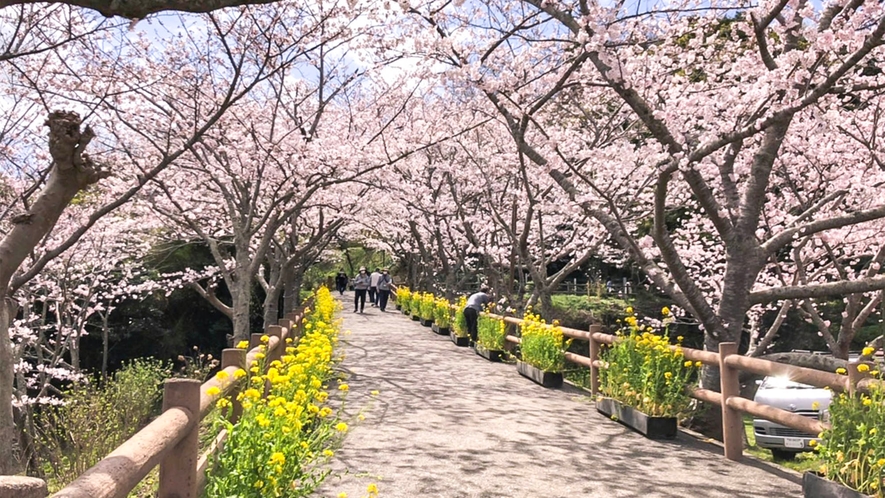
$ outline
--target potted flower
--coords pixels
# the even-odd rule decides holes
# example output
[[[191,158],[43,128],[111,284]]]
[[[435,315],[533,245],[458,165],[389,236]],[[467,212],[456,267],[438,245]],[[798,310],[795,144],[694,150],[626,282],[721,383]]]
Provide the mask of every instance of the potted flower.
[[[413,321],[420,321],[420,312],[422,297],[422,292],[412,292],[410,299],[409,313]]]
[[[466,321],[463,311],[466,306],[467,299],[466,296],[461,296],[455,307],[454,318],[450,330],[450,337],[453,343],[460,347],[465,347],[469,345],[469,338]]]
[[[477,342],[475,345],[475,352],[479,355],[484,357],[490,361],[497,362],[501,361],[504,350],[506,331],[505,323],[502,319],[489,316],[484,313],[478,317],[477,328]]]
[[[432,329],[435,333],[443,335],[449,335],[450,332],[452,308],[451,304],[446,298],[439,298],[434,301],[433,316],[433,322]]]
[[[397,306],[403,314],[409,315],[410,311],[411,304],[412,298],[412,294],[409,288],[404,286],[397,287],[396,296]]]
[[[627,309],[627,316],[624,321],[625,326],[617,331],[617,340],[601,352],[600,385],[601,396],[597,398],[596,406],[598,411],[654,439],[676,437],[677,416],[688,411],[691,400],[684,387],[694,379],[698,365],[685,359],[680,346],[671,349],[665,328],[663,335],[655,335],[653,327],[639,325],[631,307]],[[665,324],[671,319],[668,308],[664,308]]]
[[[562,372],[565,361],[565,353],[571,341],[564,341],[562,330],[558,322],[554,321],[552,325],[548,325],[539,315],[532,313],[531,309],[527,309],[520,326],[521,334],[521,341],[520,345],[521,359],[517,363],[517,371],[522,375],[545,387],[561,387],[563,382]]]
[[[885,431],[885,389],[874,387],[867,392],[857,392],[854,396],[844,393],[834,397],[828,409],[830,428],[822,432],[819,453],[824,463],[819,474],[807,471],[803,477],[804,497],[827,498],[857,498],[870,496],[885,497]],[[855,366],[861,374],[883,379],[883,365],[861,363]],[[874,352],[871,347],[863,351],[864,356],[869,356]],[[846,373],[843,368],[838,373]]]
[[[432,325],[434,320],[435,298],[433,294],[424,292],[421,296],[418,308],[418,312],[420,319],[421,325],[428,327]]]

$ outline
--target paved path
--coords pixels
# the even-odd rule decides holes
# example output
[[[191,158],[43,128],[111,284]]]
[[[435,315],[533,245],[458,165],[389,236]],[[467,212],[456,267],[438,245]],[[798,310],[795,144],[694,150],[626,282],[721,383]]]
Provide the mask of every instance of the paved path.
[[[798,475],[756,461],[738,465],[724,459],[719,448],[682,433],[675,441],[651,441],[597,413],[591,400],[575,391],[543,389],[517,374],[514,365],[489,362],[413,321],[391,308],[386,314],[369,307],[363,315],[353,314],[345,293],[344,329],[352,332],[342,337],[346,358],[341,367],[350,374],[347,410],[354,416],[361,410],[366,419],[353,422],[351,431],[333,461],[334,471],[345,475],[329,478],[317,496],[333,498],[346,491],[348,498],[365,498],[368,484],[376,483],[380,498],[544,498],[589,497],[750,497],[781,498],[802,496]]]

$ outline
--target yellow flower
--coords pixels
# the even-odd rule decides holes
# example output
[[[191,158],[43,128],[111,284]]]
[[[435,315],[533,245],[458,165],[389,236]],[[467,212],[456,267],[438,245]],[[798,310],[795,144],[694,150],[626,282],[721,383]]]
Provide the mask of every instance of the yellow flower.
[[[264,482],[260,480],[257,480],[253,485],[256,489],[260,489],[264,486]]]
[[[236,347],[240,349],[244,349],[248,348],[249,344],[249,341],[239,341]]]
[[[220,370],[222,371],[217,372],[215,376],[218,380],[222,381],[228,379],[230,375],[224,370]]]
[[[285,464],[286,459],[284,454],[281,452],[274,452],[271,456],[269,463],[271,465],[281,464]]]
[[[374,390],[369,393],[373,396],[377,396],[381,393],[377,390]]]
[[[222,409],[229,407],[231,403],[228,399],[224,398],[222,398],[218,400],[216,404],[217,408]]]
[[[882,458],[877,461],[877,465],[881,467],[885,467],[885,458]]]
[[[862,355],[864,356],[868,356],[872,355],[875,351],[875,348],[871,347],[865,347],[862,351]]]
[[[866,396],[863,400],[863,405],[866,406],[871,406],[872,404],[872,399],[867,397]]]
[[[672,377],[672,373],[668,371],[664,373],[664,377],[667,379],[670,379]]]
[[[368,493],[376,494],[378,493],[378,489],[376,484],[374,483],[372,483],[368,485],[367,490]]]
[[[233,375],[234,379],[238,380],[247,376],[248,375],[246,371],[244,369],[240,368],[235,371]]]
[[[327,457],[332,457],[334,454],[334,452],[328,449],[324,449],[326,450],[323,450],[323,455]]]
[[[870,369],[869,365],[865,364],[862,363],[862,364],[857,365],[857,371],[861,373],[868,372]]]
[[[690,360],[686,360],[684,363],[684,367],[689,368],[693,365],[693,362]]]
[[[809,441],[809,446],[813,447],[817,445],[818,444],[817,440],[813,439]]]
[[[662,308],[661,312],[664,317],[669,316],[671,312],[669,308],[665,306],[665,307]]]
[[[695,363],[695,367],[700,368],[702,366],[702,362],[700,361],[696,361]]]
[[[260,414],[256,417],[256,421],[260,427],[267,427],[270,425],[270,421],[265,415],[261,414]]]
[[[261,352],[257,353],[256,352],[255,358],[259,360],[263,359],[267,356],[263,353],[259,353]]]
[[[206,394],[213,397],[219,395],[221,391],[218,387],[212,386],[207,389]]]
[[[677,336],[677,342],[682,342],[684,339],[684,337],[680,335],[681,336]]]
[[[347,392],[349,389],[349,385],[347,384],[343,384],[339,385],[338,389],[341,391]]]
[[[812,403],[811,408],[816,411],[819,410],[820,405],[818,401],[816,401]]]
[[[847,372],[845,368],[841,368],[836,369],[835,373],[842,375],[846,374]]]
[[[345,432],[349,429],[347,424],[343,422],[339,422],[335,427],[336,430],[340,432]]]
[[[633,314],[634,310],[633,310],[632,306],[630,306],[625,309],[625,313],[629,314]]]
[[[260,341],[263,343],[268,343],[269,341],[269,336],[265,334],[260,337]]]
[[[347,494],[344,492],[342,492],[337,495],[337,498],[347,498]]]

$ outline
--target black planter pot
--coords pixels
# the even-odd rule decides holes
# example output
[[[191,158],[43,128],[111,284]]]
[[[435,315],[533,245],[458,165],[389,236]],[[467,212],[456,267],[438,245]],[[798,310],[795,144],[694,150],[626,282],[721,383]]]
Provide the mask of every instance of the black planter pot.
[[[402,308],[399,308],[401,312],[405,315],[409,316],[411,314],[408,311]]]
[[[411,319],[414,321],[420,321],[421,319],[419,315],[411,315]]]
[[[562,386],[563,382],[563,378],[562,373],[557,373],[541,370],[529,364],[522,361],[517,361],[517,369],[518,373],[527,378],[544,387],[551,388],[558,388]]]
[[[601,397],[596,400],[597,411],[633,429],[651,439],[672,439],[676,437],[677,431],[677,419],[672,417],[651,417],[644,413],[617,400],[611,398]]]
[[[803,476],[803,496],[806,498],[871,498],[870,495],[863,494],[834,481],[831,481],[813,472],[805,472]]]
[[[502,355],[503,351],[499,350],[489,350],[478,344],[474,345],[474,351],[479,355],[485,358],[490,361],[495,362],[502,362]]]
[[[396,310],[400,310],[402,309],[401,306],[402,305],[396,304],[395,306]]]
[[[469,337],[465,337],[457,336],[454,331],[450,331],[449,335],[451,340],[456,346],[461,347],[467,347],[469,344]]]
[[[449,335],[449,328],[447,327],[440,327],[434,323],[431,327],[432,331],[438,334],[443,335]]]
[[[433,321],[432,319],[428,319],[420,318],[420,322],[422,326],[429,327],[430,327],[433,325]]]

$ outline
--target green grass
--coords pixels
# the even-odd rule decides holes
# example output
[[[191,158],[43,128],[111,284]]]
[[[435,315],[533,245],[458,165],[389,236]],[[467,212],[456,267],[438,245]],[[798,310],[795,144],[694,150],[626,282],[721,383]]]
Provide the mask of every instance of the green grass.
[[[749,447],[745,448],[746,453],[761,460],[771,462],[798,472],[813,471],[818,470],[823,463],[817,452],[807,452],[799,453],[794,460],[786,460],[774,459],[770,450],[755,446],[755,436],[753,428],[753,420],[752,416],[744,416],[744,425]]]

